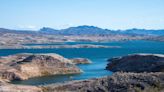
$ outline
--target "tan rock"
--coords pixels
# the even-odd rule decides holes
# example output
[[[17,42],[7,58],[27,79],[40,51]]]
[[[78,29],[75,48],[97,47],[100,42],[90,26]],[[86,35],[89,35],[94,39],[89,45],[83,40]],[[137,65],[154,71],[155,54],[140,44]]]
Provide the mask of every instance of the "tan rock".
[[[92,63],[89,59],[83,58],[75,58],[70,60],[72,61],[72,62],[76,64],[88,64]]]
[[[18,55],[14,55],[5,57],[1,57],[0,60],[0,66],[3,66],[1,67],[0,68],[0,78],[4,79],[13,80],[23,80],[34,77],[43,76],[51,75],[62,74],[68,74],[81,73],[81,70],[73,64],[70,60],[63,57],[59,55],[55,54],[16,54]]]

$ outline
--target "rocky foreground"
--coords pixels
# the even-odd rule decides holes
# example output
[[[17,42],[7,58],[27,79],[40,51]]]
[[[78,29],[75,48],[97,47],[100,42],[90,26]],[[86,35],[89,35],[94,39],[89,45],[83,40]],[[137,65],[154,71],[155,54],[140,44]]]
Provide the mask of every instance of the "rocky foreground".
[[[164,90],[164,73],[160,72],[152,73],[124,73],[119,72],[115,73],[111,76],[107,76],[102,78],[98,78],[86,80],[78,81],[74,81],[62,84],[55,84],[40,86],[31,86],[15,85],[6,83],[0,84],[0,91],[3,92],[163,92]]]
[[[16,85],[7,83],[7,80],[2,77],[0,79],[0,91],[5,92],[19,92],[17,91],[26,92],[164,92],[164,74],[163,69],[164,55],[146,54],[137,54],[133,55],[130,55],[122,57],[115,58],[109,59],[109,63],[106,68],[115,72],[112,76],[108,76],[101,78],[87,79],[89,80],[73,81],[69,82],[60,84],[55,84],[35,86],[28,86]],[[36,58],[32,61],[34,59],[28,58],[25,55],[24,61],[28,61],[33,62],[38,60]],[[71,60],[64,59],[65,62],[72,62],[72,60]],[[6,65],[8,63],[10,66],[10,63],[6,61]],[[118,72],[120,71],[127,71],[125,72]],[[20,61],[22,61],[22,58],[20,58]],[[22,63],[26,63],[28,62],[24,62]],[[18,61],[18,59],[16,56],[15,59],[16,57]],[[42,60],[45,60],[45,56],[44,59]],[[29,67],[25,68],[28,69],[28,68]],[[41,55],[36,55],[39,56]],[[61,61],[61,56],[60,59]],[[73,65],[74,66],[75,62]]]
[[[103,78],[92,79],[80,81],[76,81],[63,84],[53,85],[44,86],[43,88],[45,92],[52,92],[56,91],[58,92],[63,91],[86,92],[163,92],[164,90],[164,55],[154,54],[133,54],[135,55],[130,55],[116,58],[108,59],[109,63],[106,68],[107,69],[112,71],[115,72],[112,76],[103,77]]]
[[[75,81],[63,84],[54,84],[42,87],[42,90],[45,92],[163,92],[164,90],[164,73],[159,73],[161,72],[155,73],[123,73],[117,72],[119,73],[116,73],[111,76],[104,77],[102,78],[92,79],[80,81]]]

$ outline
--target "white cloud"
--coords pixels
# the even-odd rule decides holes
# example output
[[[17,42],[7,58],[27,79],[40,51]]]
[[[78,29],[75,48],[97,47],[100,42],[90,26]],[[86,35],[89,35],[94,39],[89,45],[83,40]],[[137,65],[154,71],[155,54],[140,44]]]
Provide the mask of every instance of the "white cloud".
[[[37,28],[37,26],[31,25],[18,25],[16,26],[20,29],[31,30],[36,30]]]

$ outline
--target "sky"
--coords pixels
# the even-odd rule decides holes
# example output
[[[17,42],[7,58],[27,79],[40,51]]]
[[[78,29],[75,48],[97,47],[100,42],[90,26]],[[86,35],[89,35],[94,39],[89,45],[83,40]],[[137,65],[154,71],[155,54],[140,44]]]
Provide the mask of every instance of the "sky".
[[[164,0],[0,0],[0,27],[2,28],[17,29],[26,29],[35,30],[39,29],[43,27],[51,27],[57,29],[62,29],[74,26],[85,25],[91,25],[103,28],[112,29],[127,29],[134,28],[155,29],[164,29]]]

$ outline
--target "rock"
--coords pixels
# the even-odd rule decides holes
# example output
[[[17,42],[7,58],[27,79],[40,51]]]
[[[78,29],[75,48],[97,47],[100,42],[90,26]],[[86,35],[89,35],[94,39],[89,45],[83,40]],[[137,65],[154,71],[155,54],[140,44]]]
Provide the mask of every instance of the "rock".
[[[16,85],[5,83],[7,84],[0,85],[0,92],[42,92],[42,89],[36,86],[32,86],[22,85]]]
[[[57,54],[16,54],[18,55],[14,55],[5,57],[1,57],[0,60],[0,78],[10,80],[8,81],[17,80],[23,80],[34,77],[43,76],[53,75],[60,74],[68,74],[81,73],[81,70],[71,62],[71,60],[65,58]]]
[[[41,88],[40,88],[36,86],[31,86],[23,85],[19,85],[9,84],[8,81],[0,78],[0,92],[42,92]]]
[[[159,73],[118,73],[120,72],[114,74],[114,75],[101,78],[91,79],[87,80],[77,81],[70,82],[63,84],[53,84],[45,86],[42,86],[42,90],[45,92],[163,92],[164,90],[164,74],[163,72]]]
[[[134,55],[122,56],[124,57],[113,58],[108,60],[109,62],[106,68],[107,69],[114,72],[120,71],[127,72],[164,72],[164,55],[156,54],[132,54]]]
[[[83,58],[74,58],[76,59],[71,59],[72,62],[76,64],[88,64],[92,63],[89,59]]]

